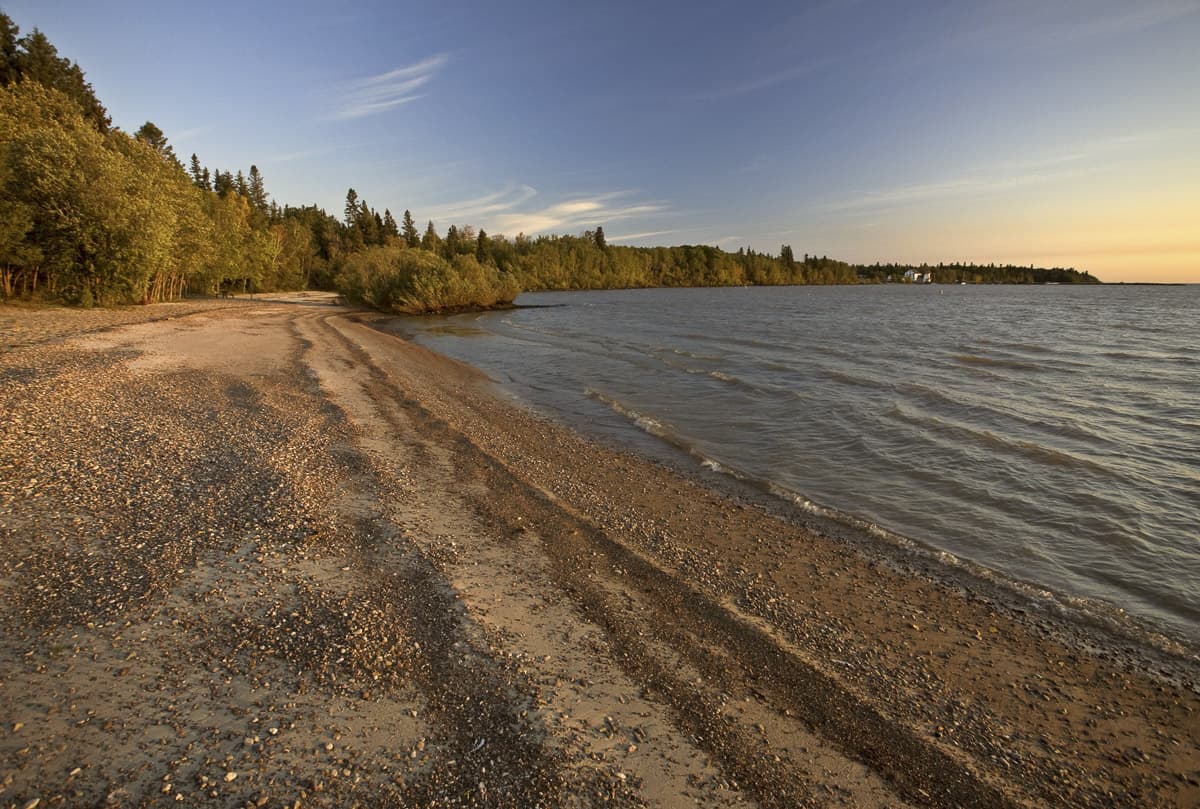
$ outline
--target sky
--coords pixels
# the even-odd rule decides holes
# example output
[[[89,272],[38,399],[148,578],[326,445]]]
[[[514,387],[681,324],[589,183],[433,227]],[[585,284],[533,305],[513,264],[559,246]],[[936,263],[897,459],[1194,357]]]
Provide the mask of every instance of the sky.
[[[494,234],[578,233],[602,225],[610,242],[637,245],[705,244],[826,255],[858,263],[968,261],[1075,267],[1107,281],[1200,282],[1200,0],[908,0],[593,2],[340,2],[0,0],[23,33],[39,27],[63,55],[79,63],[117,126],[132,132],[148,119],[160,127],[184,162],[194,152],[210,169],[261,170],[271,196],[282,205],[316,204],[339,216],[349,187],[380,212],[411,210],[420,227],[470,224]]]

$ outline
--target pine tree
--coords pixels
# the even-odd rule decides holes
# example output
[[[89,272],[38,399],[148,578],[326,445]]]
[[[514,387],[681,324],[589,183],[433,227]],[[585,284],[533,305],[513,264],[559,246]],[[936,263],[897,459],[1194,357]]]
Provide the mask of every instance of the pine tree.
[[[249,199],[249,191],[247,182],[243,173],[240,169],[237,173],[234,183],[234,189],[239,196]]]
[[[248,198],[251,205],[254,210],[264,215],[268,213],[268,201],[263,178],[256,165],[251,165],[249,172],[248,191]]]
[[[489,256],[489,242],[485,230],[481,228],[479,232],[476,244],[476,250],[475,255],[478,262],[482,264],[486,262]]]
[[[348,189],[344,211],[344,224],[348,227],[354,227],[358,221],[359,213],[358,196],[356,192],[352,187]]]
[[[232,182],[230,177],[228,185],[226,184],[227,174],[222,172],[219,168],[213,170],[212,177],[212,189],[219,197],[224,198],[232,189]]]
[[[19,28],[8,15],[0,11],[0,86],[5,86],[18,80],[21,75],[18,58],[18,42]]]
[[[198,187],[205,188],[204,179],[204,174],[197,155],[193,153],[190,159],[190,165],[189,172],[194,184]]]
[[[460,240],[459,229],[454,225],[449,226],[443,247],[443,252],[446,258],[451,259],[459,252]]]
[[[399,231],[397,223],[389,209],[385,209],[383,224],[383,230],[385,237],[390,237],[394,238],[399,237]]]
[[[789,270],[794,264],[794,257],[792,249],[789,245],[785,244],[781,246],[780,257],[781,260]]]
[[[16,62],[19,75],[58,90],[74,100],[81,108],[85,117],[102,132],[108,132],[111,121],[105,109],[96,96],[92,87],[84,78],[84,74],[77,64],[59,56],[56,49],[42,32],[35,28],[31,33],[19,40]]]
[[[359,213],[357,223],[362,240],[365,245],[372,245],[378,243],[378,233],[376,225],[376,216],[365,200],[360,201]]]
[[[402,218],[403,226],[402,235],[410,248],[414,248],[420,246],[424,246],[420,238],[410,211],[406,209]],[[428,224],[432,229],[432,221]]]
[[[420,242],[420,248],[433,252],[438,252],[441,240],[436,230],[433,222],[429,220],[426,230]]]
[[[209,169],[206,166],[203,170],[200,183],[200,187],[204,190],[209,191],[213,190],[211,177]]]
[[[594,234],[594,240],[597,247],[603,250],[607,247],[605,235],[602,226],[598,226]]]
[[[182,167],[162,130],[150,121],[146,121],[134,134],[135,138],[150,146],[165,158]]]

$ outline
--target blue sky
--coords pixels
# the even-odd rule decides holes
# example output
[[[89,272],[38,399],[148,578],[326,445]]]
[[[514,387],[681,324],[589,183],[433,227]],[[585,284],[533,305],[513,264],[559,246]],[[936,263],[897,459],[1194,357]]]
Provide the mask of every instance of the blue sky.
[[[1200,280],[1200,0],[947,2],[531,2],[431,3],[79,2],[0,0],[23,31],[39,26],[64,55],[79,62],[118,126],[131,131],[148,119],[160,126],[184,160],[194,151],[208,167],[235,170],[258,165],[275,200],[341,211],[348,186],[380,211],[410,209],[421,224],[472,224],[494,233],[577,233],[602,224],[611,241],[633,244],[699,243],[823,254],[855,261],[998,261],[1089,269],[1105,280]]]

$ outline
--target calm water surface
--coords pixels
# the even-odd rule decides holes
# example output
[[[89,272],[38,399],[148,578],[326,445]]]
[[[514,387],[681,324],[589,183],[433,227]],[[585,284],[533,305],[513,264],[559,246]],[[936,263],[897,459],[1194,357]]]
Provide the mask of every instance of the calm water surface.
[[[1200,287],[1086,287],[889,286],[702,289],[528,294],[518,302],[538,308],[403,322],[402,329],[421,343],[482,368],[521,399],[581,429],[645,449],[659,441],[718,471],[741,477],[815,511],[832,510],[1057,593],[1124,608],[1176,636],[1200,641]]]

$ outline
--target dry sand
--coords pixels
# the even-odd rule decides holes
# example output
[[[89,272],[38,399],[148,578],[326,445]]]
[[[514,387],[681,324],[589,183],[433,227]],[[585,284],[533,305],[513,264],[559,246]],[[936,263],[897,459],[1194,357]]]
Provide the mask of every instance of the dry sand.
[[[477,372],[372,328],[375,316],[336,307],[319,294],[274,300],[170,304],[112,312],[0,309],[0,806],[764,806],[1200,806],[1200,712],[1194,659],[1154,659],[996,598],[992,592],[848,540],[821,535],[781,506],[713,491],[685,475],[601,446],[503,401]]]

